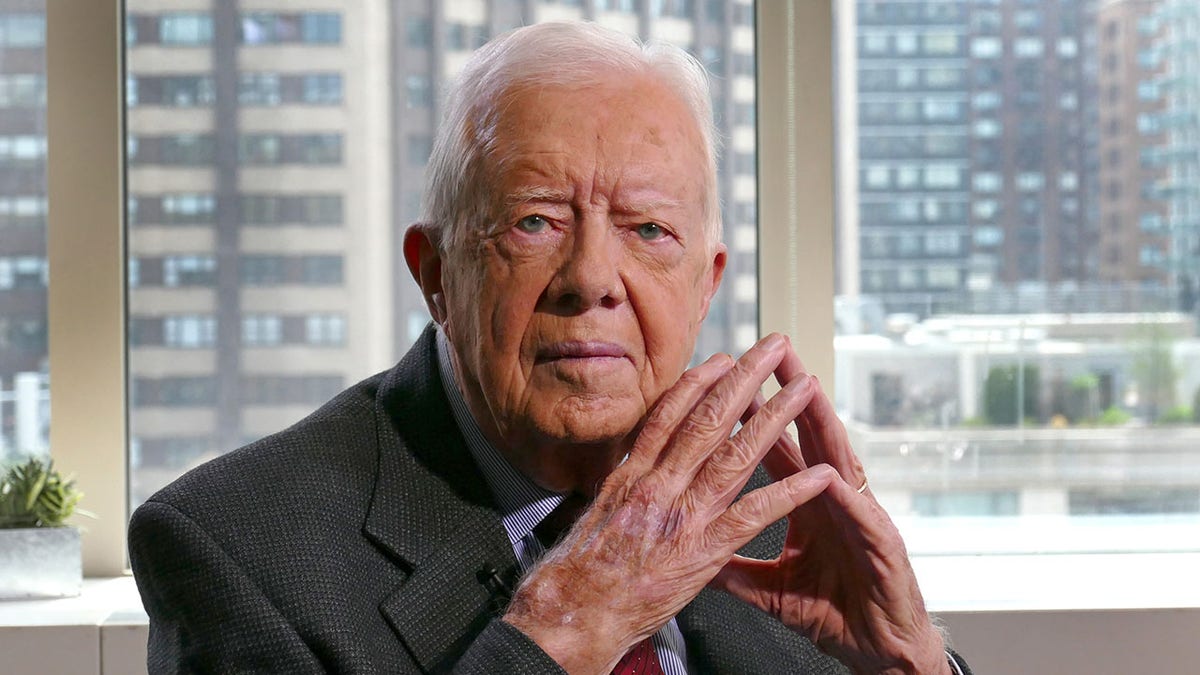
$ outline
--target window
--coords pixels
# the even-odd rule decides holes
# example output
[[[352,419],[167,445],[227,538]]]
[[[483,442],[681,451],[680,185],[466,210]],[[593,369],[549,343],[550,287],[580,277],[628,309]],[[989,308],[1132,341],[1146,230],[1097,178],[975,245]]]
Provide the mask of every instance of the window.
[[[249,314],[242,317],[241,337],[242,343],[248,347],[257,347],[274,346],[282,343],[282,320],[280,316],[271,314]]]
[[[214,257],[210,255],[179,255],[166,257],[161,260],[162,268],[162,284],[168,287],[193,286],[206,286],[214,284],[216,271],[216,262]]]
[[[338,314],[313,314],[305,317],[305,341],[311,345],[334,346],[342,346],[345,342],[345,316]]]
[[[162,76],[148,75],[140,77],[130,77],[127,83],[129,105],[150,106],[165,106],[182,108],[207,106],[212,104],[214,99],[213,83],[210,77],[197,75],[170,75]]]
[[[1028,58],[1033,58],[1040,57],[1043,52],[1043,41],[1039,38],[1019,38],[1015,41],[1013,52],[1017,57]]]
[[[216,321],[214,317],[206,315],[177,315],[166,317],[163,321],[163,344],[168,347],[183,348],[192,348],[211,347],[215,344]]]
[[[1200,177],[1199,87],[1184,74],[1200,71],[1193,20],[1180,17],[1194,2],[1080,4],[1047,0],[963,3],[970,15],[953,26],[971,56],[964,80],[933,80],[934,69],[958,64],[921,62],[897,48],[876,55],[873,46],[902,44],[920,24],[882,13],[880,6],[926,4],[859,2],[857,120],[856,154],[838,157],[859,179],[838,194],[858,202],[839,225],[858,237],[858,261],[839,257],[839,282],[859,293],[837,298],[837,406],[867,451],[873,491],[935,553],[946,522],[956,518],[1053,530],[1053,518],[1097,528],[1082,547],[1110,551],[1115,541],[1101,533],[1117,514],[1147,527],[1190,528],[1200,522],[1200,481],[1178,481],[1178,466],[1200,462],[1194,449],[1166,451],[1151,488],[1139,462],[1160,450],[1180,425],[1197,428],[1200,387],[1195,326],[1200,294],[1200,251],[1195,236],[1200,200],[1193,187]],[[938,188],[962,202],[958,214],[923,208]],[[929,144],[936,132],[970,135],[969,143]],[[872,304],[873,327],[865,312],[845,317],[846,308],[864,297]],[[914,101],[921,101],[921,126],[903,117]],[[1135,23],[1155,24],[1152,34],[1133,35]],[[1035,466],[1039,478],[1004,479]],[[919,170],[924,180],[914,187],[904,176]],[[904,90],[886,76],[902,73]],[[1094,322],[1079,331],[1081,315]],[[883,497],[883,480],[896,481]],[[1124,540],[1125,551],[1143,546]]]
[[[406,79],[406,104],[408,108],[428,108],[432,103],[432,98],[431,85],[429,77],[424,75],[409,75]]]
[[[994,58],[1000,56],[1002,49],[1002,44],[1000,38],[988,37],[976,37],[971,42],[971,55],[976,58]]]
[[[338,73],[317,73],[302,76],[302,102],[310,104],[340,104],[342,100],[342,76]]]
[[[418,49],[426,49],[430,47],[430,39],[431,29],[429,19],[422,16],[408,16],[405,25],[406,29],[405,31],[408,47]]]
[[[161,458],[166,455],[161,448],[178,447],[185,453],[192,453],[196,458],[207,452],[211,456],[225,451],[227,447],[214,441],[207,435],[202,435],[203,441],[197,441],[194,437],[176,432],[133,438],[129,450],[131,454],[131,468],[142,466],[141,462],[145,462],[147,468],[167,464]],[[1000,258],[996,255],[989,256],[979,256],[973,260],[982,267],[978,270],[973,270],[968,274],[970,288],[982,288],[986,284],[977,284],[974,280],[999,279],[1001,274],[995,266]],[[155,39],[157,28],[151,31],[144,26],[132,21],[128,24],[128,48],[133,49],[153,45]],[[146,494],[154,488],[153,484],[152,472],[133,469],[130,485],[135,494]],[[406,311],[398,314],[397,323],[401,324],[402,328],[397,334],[410,334],[414,325],[419,330],[423,323],[420,311]],[[1124,490],[1115,496],[1111,493],[1102,495],[1103,499],[1110,504],[1119,502],[1123,500],[1127,503],[1129,497],[1147,504],[1152,504],[1152,508],[1162,509],[1167,507],[1153,506],[1152,502],[1153,498],[1138,494],[1138,490]],[[864,279],[870,278],[878,281],[869,288],[880,289],[887,289],[895,286],[895,274],[891,272],[879,273],[873,271],[864,273]],[[167,190],[195,191],[195,187],[191,185],[134,185],[130,186],[132,192],[151,192],[155,193]],[[1047,13],[1046,26],[1058,29],[1064,29],[1085,22],[1066,14],[1062,15],[1055,19],[1053,14]],[[1065,199],[1061,202],[1063,210],[1072,210],[1082,216],[1089,209],[1093,208],[1092,196],[1099,193],[1089,191],[1089,201],[1084,203],[1087,207],[1079,207],[1080,201],[1076,199],[1069,200]],[[738,4],[733,13],[741,25],[746,26],[752,25],[753,12],[749,4]],[[347,196],[347,222],[353,221],[363,212],[358,201],[353,197]],[[13,226],[4,218],[0,216],[0,249],[10,246],[12,241],[7,235],[10,230],[4,229]],[[881,3],[862,4],[863,8],[871,7],[881,13],[890,12],[892,7],[902,7],[907,9],[909,3]],[[1183,500],[1171,495],[1170,491],[1151,487],[1147,490],[1154,491],[1158,496],[1158,503],[1177,503]],[[820,26],[812,22],[797,24],[798,33],[802,40],[814,31],[821,35]],[[0,197],[0,205],[6,203],[1,200],[24,199],[35,197],[44,202],[44,194],[31,190],[23,190],[15,197]],[[129,401],[131,410],[136,410],[135,401],[139,400],[136,394],[137,388],[142,379],[140,375],[132,374],[130,382],[132,392]],[[1139,534],[1149,531],[1145,528],[1135,528],[1117,529],[1113,541],[1128,541],[1128,537],[1121,536],[1132,531]],[[280,190],[278,191],[295,190],[299,187],[293,183],[282,187],[278,186],[256,185],[251,188],[258,191]],[[133,258],[128,261],[131,285],[136,285],[139,263],[138,258]],[[96,509],[103,501],[103,495],[94,492],[89,494],[89,508]],[[986,455],[972,454],[973,450],[968,448],[963,451],[963,460],[959,461],[971,462],[977,457],[984,459]],[[344,189],[344,185],[323,184],[316,186],[319,190],[329,191],[339,191]],[[970,20],[973,21],[983,8],[990,5],[981,4],[970,8]],[[880,471],[884,468],[875,469],[880,462],[878,457],[870,456],[868,460],[868,466],[874,471]],[[1033,578],[1042,577],[1041,570],[1032,570],[1024,569],[1033,573],[1029,575],[1017,574],[1017,578]],[[43,336],[45,329],[45,323],[41,322],[41,329],[37,328],[34,322],[27,324],[30,328],[30,334],[36,334],[40,330]],[[1038,495],[1020,494],[1019,499],[1022,505],[1028,504],[1031,498],[1038,498]],[[1188,668],[1180,664],[1168,665],[1158,664],[1169,670],[1173,669],[1185,672]],[[985,81],[986,77],[975,78],[981,69],[972,67],[972,82]],[[131,164],[131,177],[136,183],[137,175],[140,171],[139,165]],[[933,587],[926,587],[926,598],[931,600],[931,606],[939,601],[931,599],[931,594],[937,592]],[[136,16],[131,12],[142,11],[137,2],[129,2],[131,17]],[[954,460],[955,453],[951,452],[947,454],[938,454],[938,460],[945,459]],[[762,3],[759,11],[773,12],[774,8],[766,3]],[[771,48],[780,46],[765,39],[762,42],[764,48]],[[113,537],[114,541],[113,546],[119,550],[122,546],[120,537]],[[95,448],[89,448],[89,452],[102,452],[102,443],[98,442]],[[172,130],[159,128],[153,132],[159,135],[169,132],[174,133]],[[1144,624],[1135,623],[1130,626],[1122,625],[1126,628],[1138,629],[1144,627]],[[97,30],[103,29],[109,23],[101,22],[96,22]],[[1018,298],[1006,288],[1000,287],[1017,302]],[[55,267],[57,275],[64,274],[62,265]],[[1065,665],[1057,669],[1065,672],[1071,671],[1071,667]],[[1076,3],[1056,3],[1060,7],[1068,7]],[[251,437],[254,432],[248,432],[241,435],[243,439]],[[1085,42],[1081,42],[1081,51],[1085,51],[1089,48]],[[1027,525],[1022,532],[1022,536],[1032,531]],[[1072,570],[1085,569],[1090,569],[1091,565],[1084,567],[1078,567],[1072,566]],[[896,453],[896,446],[888,447],[888,453]],[[1124,578],[1120,573],[1108,576],[1108,578]],[[717,317],[719,308],[714,304],[713,315]],[[101,533],[93,533],[93,541],[101,537]],[[1169,570],[1158,576],[1161,578],[1170,576]],[[1024,670],[1036,671],[1037,667],[1030,665]],[[1187,9],[1187,5],[1175,2],[1176,9],[1181,6]],[[1062,100],[1069,100],[1070,94],[1063,93]],[[1071,496],[1074,499],[1080,499],[1074,494],[1083,494],[1076,490]],[[1125,615],[1140,615],[1145,613],[1139,612],[1130,612]],[[1078,506],[1070,506],[1071,511],[1082,510]],[[1164,25],[1162,32],[1166,35],[1169,25]],[[1050,208],[1057,210],[1058,204],[1048,204]],[[403,25],[400,16],[396,21],[397,26]],[[223,203],[236,204],[238,200],[234,199]],[[1108,387],[1104,382],[1104,378],[1099,378],[1102,380],[1101,389]],[[1133,187],[1127,192],[1138,192],[1137,187]],[[141,133],[135,126],[130,132]],[[1074,209],[1067,209],[1067,204],[1074,204]],[[1153,23],[1157,28],[1159,21],[1147,22],[1147,24]],[[350,143],[348,147],[357,149],[357,145]],[[1120,390],[1119,385],[1113,385],[1113,390]],[[1170,20],[1161,20],[1162,24],[1169,24]],[[351,25],[347,19],[347,30],[350,31]],[[767,87],[763,92],[770,92],[773,88]],[[1055,130],[1048,128],[1048,133],[1057,133]],[[929,298],[930,294],[923,291],[922,295]],[[1187,584],[1183,583],[1178,586],[1187,589]],[[0,85],[0,96],[3,96],[3,87]],[[1092,513],[1099,513],[1101,509],[1093,509]],[[72,451],[69,449],[62,449],[65,454]],[[865,16],[867,12],[863,9],[860,16]],[[771,163],[767,162],[765,166],[770,170]],[[1133,124],[1127,122],[1126,126],[1127,130]],[[0,322],[6,321],[5,317],[0,316]],[[962,539],[955,538],[956,542],[963,543]],[[353,104],[348,102],[347,109],[351,108]],[[876,480],[873,472],[872,479],[874,485]],[[4,334],[4,330],[0,326],[0,334]],[[140,367],[144,368],[148,367],[144,362]],[[1071,152],[1068,145],[1065,152]],[[832,258],[832,252],[825,253]],[[1009,561],[1005,559],[1006,569]],[[1078,614],[1089,614],[1089,612],[1081,612]],[[63,97],[56,97],[60,102]],[[131,311],[136,309],[131,304]],[[64,212],[58,208],[57,213]],[[1071,574],[1072,579],[1078,575]],[[9,322],[10,327],[16,324]],[[101,572],[106,575],[112,572]],[[913,7],[921,7],[913,3]],[[1049,152],[1046,154],[1051,155],[1056,153]],[[706,2],[706,7],[712,4]],[[1182,514],[1185,519],[1188,514]],[[1097,527],[1097,532],[1103,528]],[[769,94],[763,93],[764,98]],[[1059,171],[1057,167],[1052,171]],[[1180,575],[1180,579],[1187,578]],[[134,365],[131,361],[131,370]],[[115,26],[117,22],[110,23]],[[765,259],[770,259],[769,254]],[[353,268],[353,263],[348,268]],[[1093,502],[1099,500],[1093,498]],[[346,382],[352,381],[347,378]],[[7,334],[17,334],[11,332]],[[46,210],[43,206],[42,211]],[[978,196],[974,195],[972,199]]]
[[[242,105],[257,105],[272,106],[279,105],[282,100],[280,78],[277,73],[246,72],[239,75],[238,102]]]
[[[211,16],[195,13],[167,13],[160,17],[159,32],[161,43],[165,45],[182,46],[196,46],[207,45],[212,41],[213,33],[213,24]]]
[[[343,223],[343,200],[340,194],[318,194],[296,195],[249,193],[243,193],[240,198],[240,219],[243,224],[252,226],[303,225],[338,225]]]
[[[301,13],[249,12],[242,15],[240,29],[240,41],[246,45],[256,45],[298,43],[313,45],[335,45],[341,42],[341,16],[336,13],[325,12]]]

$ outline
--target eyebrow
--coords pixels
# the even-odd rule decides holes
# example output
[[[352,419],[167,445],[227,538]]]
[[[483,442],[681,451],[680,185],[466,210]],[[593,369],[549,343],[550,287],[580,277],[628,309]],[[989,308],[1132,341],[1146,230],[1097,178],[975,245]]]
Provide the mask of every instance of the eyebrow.
[[[509,207],[530,202],[542,202],[565,203],[570,202],[570,195],[563,190],[542,186],[532,186],[517,189],[507,194],[504,199],[505,206]]]
[[[615,211],[626,214],[646,213],[663,209],[677,209],[683,206],[683,201],[655,194],[643,197],[635,194],[632,198],[621,198],[610,203],[610,208]],[[504,200],[505,206],[509,207],[532,202],[567,203],[571,202],[571,195],[567,191],[545,186],[531,186],[517,189],[507,194]]]

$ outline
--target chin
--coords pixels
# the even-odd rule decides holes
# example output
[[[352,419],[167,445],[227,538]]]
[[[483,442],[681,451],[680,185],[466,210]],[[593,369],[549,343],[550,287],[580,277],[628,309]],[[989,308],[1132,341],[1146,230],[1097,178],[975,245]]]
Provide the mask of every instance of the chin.
[[[623,443],[632,430],[636,428],[645,412],[644,406],[625,399],[615,399],[610,397],[594,398],[572,397],[556,406],[553,420],[542,426],[544,434],[562,443],[584,445],[604,445]]]

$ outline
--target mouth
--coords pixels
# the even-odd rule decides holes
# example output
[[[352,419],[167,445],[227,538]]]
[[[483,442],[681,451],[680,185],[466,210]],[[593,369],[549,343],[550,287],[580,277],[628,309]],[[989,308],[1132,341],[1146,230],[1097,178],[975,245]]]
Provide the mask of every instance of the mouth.
[[[596,359],[620,359],[627,358],[627,351],[618,344],[600,341],[565,341],[553,343],[542,347],[536,352],[536,363],[545,363],[561,361]]]

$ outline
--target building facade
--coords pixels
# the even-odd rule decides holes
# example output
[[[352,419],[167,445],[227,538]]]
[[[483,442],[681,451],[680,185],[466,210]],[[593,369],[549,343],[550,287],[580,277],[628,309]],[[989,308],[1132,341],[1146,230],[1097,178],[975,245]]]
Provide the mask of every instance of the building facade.
[[[981,3],[910,0],[900,1],[858,0],[854,8],[857,20],[856,90],[858,185],[857,222],[838,225],[857,233],[859,292],[881,299],[887,311],[927,315],[951,311],[994,311],[1002,308],[1018,286],[1054,287],[1091,281],[1095,275],[1094,214],[1089,211],[1089,193],[1096,178],[1089,168],[1095,142],[1087,133],[1092,91],[1086,49],[1090,26],[1089,2],[1032,3],[1015,0]]]

